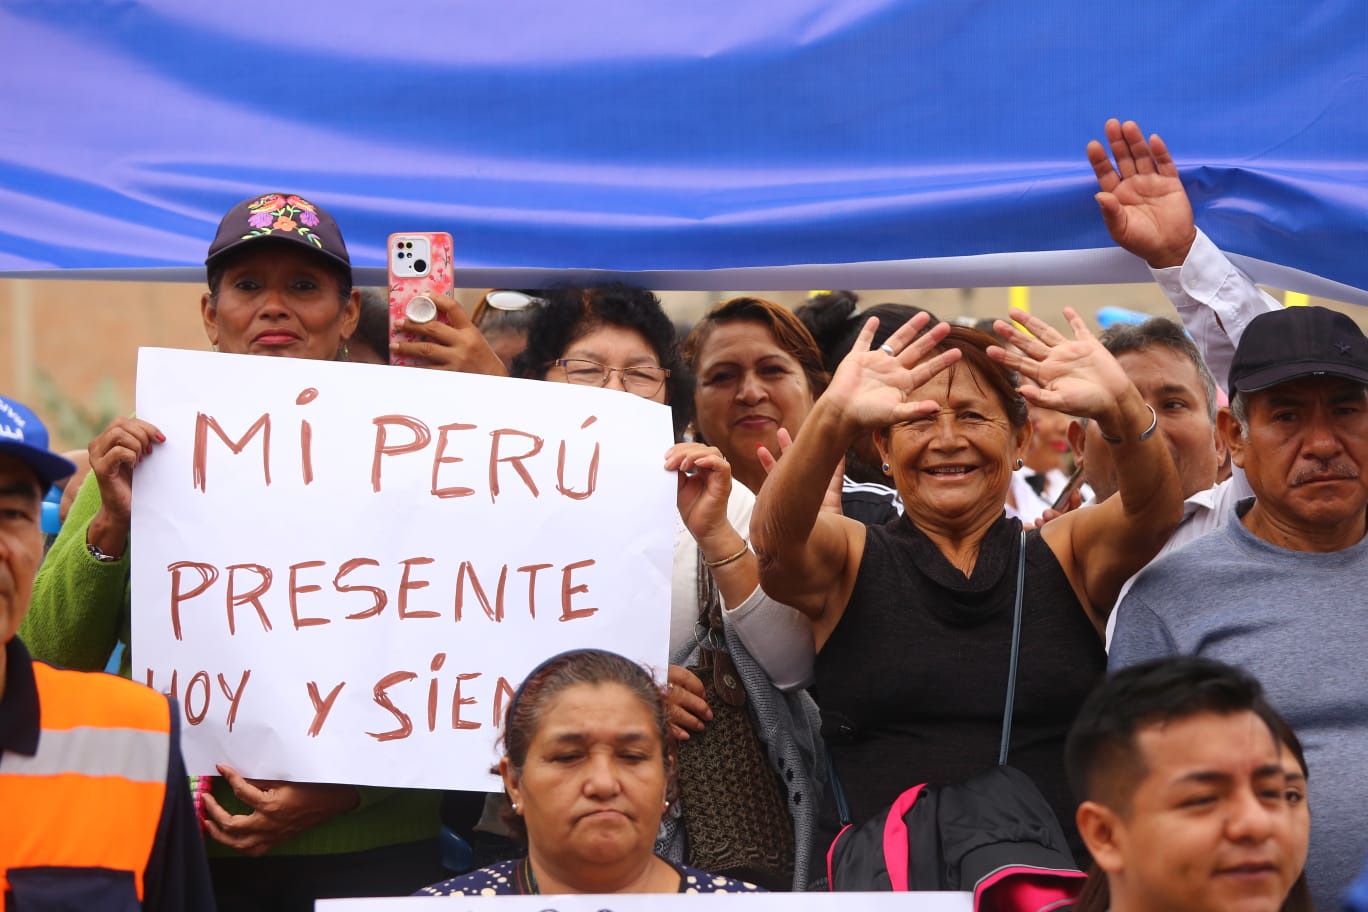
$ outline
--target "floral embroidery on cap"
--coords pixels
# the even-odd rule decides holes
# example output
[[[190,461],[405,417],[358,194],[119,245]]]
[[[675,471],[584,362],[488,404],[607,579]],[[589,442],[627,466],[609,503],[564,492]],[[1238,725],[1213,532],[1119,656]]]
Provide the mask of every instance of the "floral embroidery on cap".
[[[248,224],[253,230],[241,237],[245,239],[271,234],[275,232],[295,232],[321,250],[324,246],[322,241],[310,230],[319,224],[316,206],[297,195],[270,194],[262,197],[249,205]]]

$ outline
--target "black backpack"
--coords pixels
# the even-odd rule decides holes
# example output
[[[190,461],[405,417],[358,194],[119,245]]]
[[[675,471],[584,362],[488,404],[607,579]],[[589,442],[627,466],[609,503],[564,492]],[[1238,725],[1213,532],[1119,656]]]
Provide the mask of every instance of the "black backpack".
[[[832,843],[827,856],[828,885],[832,891],[973,891],[976,909],[1033,912],[1071,905],[1086,876],[1076,866],[1062,830],[1049,805],[1029,777],[1013,767],[998,766],[963,783],[936,787],[918,785],[902,793],[887,811],[857,826],[845,826]]]
[[[1071,906],[1086,877],[1077,867],[1052,808],[1027,774],[1006,765],[1014,704],[1023,598],[1025,533],[1019,546],[1015,608],[1009,674],[998,766],[959,784],[938,786],[918,785],[904,791],[884,813],[853,827],[834,764],[830,766],[832,787],[844,826],[827,852],[827,883],[831,891],[973,891],[975,912],[1039,912]]]

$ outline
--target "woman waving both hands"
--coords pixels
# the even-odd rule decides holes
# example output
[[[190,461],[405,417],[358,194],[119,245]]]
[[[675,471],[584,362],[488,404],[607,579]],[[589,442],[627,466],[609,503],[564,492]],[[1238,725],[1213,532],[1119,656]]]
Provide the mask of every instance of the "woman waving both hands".
[[[874,350],[871,320],[760,493],[751,529],[765,592],[811,617],[817,646],[816,684],[822,696],[823,729],[855,823],[868,819],[916,782],[954,783],[996,763],[1009,658],[1020,524],[1004,516],[1005,491],[1030,439],[1026,395],[1039,405],[1096,421],[1114,448],[1121,494],[1099,505],[1072,512],[1025,537],[1024,615],[1011,764],[1032,776],[1079,850],[1063,768],[1063,741],[1074,712],[1105,667],[1101,628],[1123,582],[1154,555],[1181,515],[1181,496],[1171,458],[1138,391],[1077,315],[1066,309],[1074,339],[1023,313],[1012,312],[1031,334],[999,320],[994,328],[1021,351],[1006,352],[980,331],[942,324],[920,334],[928,319],[920,314]],[[854,438],[869,433],[905,505],[905,515],[882,526],[867,526],[820,509],[827,480]],[[820,839],[828,844],[838,825],[830,799],[819,816]],[[1022,386],[1018,370],[1039,387]]]

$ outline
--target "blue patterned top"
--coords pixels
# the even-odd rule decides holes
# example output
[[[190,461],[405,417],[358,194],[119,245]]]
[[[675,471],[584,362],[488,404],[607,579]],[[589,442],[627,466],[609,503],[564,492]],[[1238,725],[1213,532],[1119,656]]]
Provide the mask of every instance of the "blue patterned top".
[[[420,896],[524,895],[539,893],[525,858],[520,860],[500,862],[423,888],[413,895]],[[762,888],[747,882],[705,872],[666,860],[679,874],[679,893],[740,893],[763,892]]]

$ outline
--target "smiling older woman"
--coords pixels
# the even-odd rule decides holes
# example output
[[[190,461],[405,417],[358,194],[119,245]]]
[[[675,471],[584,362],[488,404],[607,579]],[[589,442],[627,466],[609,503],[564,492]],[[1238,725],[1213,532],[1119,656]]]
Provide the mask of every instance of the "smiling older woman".
[[[474,895],[584,893],[684,893],[757,892],[759,887],[663,860],[652,852],[655,836],[674,794],[675,753],[662,692],[643,669],[624,657],[597,650],[580,650],[555,656],[532,671],[510,702],[504,726],[505,753],[497,766],[512,806],[511,829],[525,836],[528,854],[521,860],[503,862],[423,889],[418,895]]]
[[[1012,764],[1033,777],[1083,857],[1063,768],[1063,741],[1074,712],[1105,667],[1101,629],[1123,582],[1153,556],[1181,517],[1181,492],[1163,439],[1153,434],[1155,418],[1125,374],[1074,313],[1066,310],[1077,337],[1070,341],[1042,321],[1014,311],[1033,337],[1000,321],[995,328],[1024,353],[1007,352],[978,331],[941,324],[917,336],[929,319],[920,314],[871,351],[876,322],[871,320],[760,493],[751,527],[764,590],[811,617],[818,650],[816,673],[828,746],[855,822],[868,819],[911,785],[955,783],[992,766],[996,759],[1009,657],[1020,523],[1003,515],[1006,489],[1031,436],[1025,400],[1096,420],[1111,442],[1121,478],[1120,497],[1068,514],[1025,537],[1025,608],[1012,749]],[[827,480],[852,441],[870,433],[905,505],[905,515],[882,526],[867,526],[820,509]],[[827,844],[838,826],[833,802],[819,819]],[[1020,386],[1015,368],[1037,384]]]

